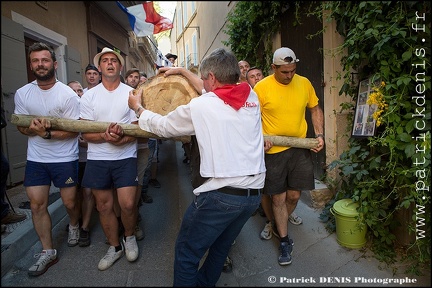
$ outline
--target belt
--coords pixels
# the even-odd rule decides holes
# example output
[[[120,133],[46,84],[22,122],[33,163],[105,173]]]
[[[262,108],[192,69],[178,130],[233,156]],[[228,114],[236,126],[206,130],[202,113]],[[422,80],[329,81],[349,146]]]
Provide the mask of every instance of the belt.
[[[260,195],[261,193],[261,189],[245,189],[229,187],[223,187],[218,189],[219,192],[232,195],[243,196],[253,196]]]

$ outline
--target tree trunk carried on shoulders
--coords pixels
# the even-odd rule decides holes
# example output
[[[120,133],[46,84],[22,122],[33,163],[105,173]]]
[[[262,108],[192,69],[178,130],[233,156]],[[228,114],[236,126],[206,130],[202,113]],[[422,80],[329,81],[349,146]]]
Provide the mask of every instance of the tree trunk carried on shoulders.
[[[162,74],[157,74],[133,90],[133,94],[140,93],[143,105],[147,109],[164,116],[179,106],[189,103],[192,99],[199,96],[199,94],[183,75],[171,75],[166,77]],[[29,127],[31,122],[32,118],[44,118],[50,120],[52,129],[72,132],[78,132],[89,133],[104,132],[111,122],[104,122],[66,119],[53,117],[41,116],[22,115],[12,114],[11,123],[18,126]],[[264,135],[264,138],[270,140],[275,146],[293,147],[309,149],[316,147],[318,144],[318,140],[311,138],[304,138]],[[125,135],[143,138],[165,139],[154,134],[143,130],[136,124],[119,124],[123,129]],[[190,142],[190,136],[180,136],[172,139],[186,143]]]
[[[11,123],[17,126],[29,127],[32,119],[35,118],[44,118],[50,121],[52,129],[73,132],[94,132],[92,133],[100,132],[104,132],[111,122],[104,122],[66,119],[54,117],[40,116],[24,115],[12,114],[11,119]],[[274,136],[264,135],[264,139],[272,141],[274,145],[278,146],[291,147],[310,149],[316,147],[318,143],[318,140],[314,138],[303,138],[279,136]],[[130,136],[146,138],[166,139],[155,134],[142,130],[137,124],[118,124],[124,129],[124,134]],[[173,140],[180,141],[184,143],[190,142],[190,136],[174,137]]]

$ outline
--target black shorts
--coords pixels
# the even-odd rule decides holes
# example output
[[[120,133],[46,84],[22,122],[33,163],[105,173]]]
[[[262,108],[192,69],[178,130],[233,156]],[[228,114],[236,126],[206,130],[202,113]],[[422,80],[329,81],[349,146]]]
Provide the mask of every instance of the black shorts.
[[[306,190],[312,190],[315,188],[314,179],[314,172],[312,159],[310,150],[301,148],[291,148],[275,154],[265,154],[266,173],[266,177],[264,189],[264,194],[273,195],[282,193],[288,190],[295,190],[299,191]]]

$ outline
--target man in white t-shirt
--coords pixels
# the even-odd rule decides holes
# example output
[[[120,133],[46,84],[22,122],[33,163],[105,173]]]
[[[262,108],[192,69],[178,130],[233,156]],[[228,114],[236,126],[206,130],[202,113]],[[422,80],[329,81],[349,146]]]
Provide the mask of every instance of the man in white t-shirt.
[[[110,246],[106,254],[99,262],[98,269],[102,271],[110,267],[125,253],[128,261],[133,262],[138,258],[138,248],[135,235],[134,235],[138,211],[135,199],[137,180],[137,142],[135,137],[124,135],[123,129],[120,124],[130,124],[137,121],[135,114],[128,106],[128,94],[133,88],[121,82],[120,73],[124,65],[124,59],[118,52],[106,47],[94,57],[94,63],[102,74],[102,82],[86,92],[82,96],[80,104],[80,119],[90,121],[111,122],[104,133],[82,133],[83,138],[88,142],[87,163],[83,179],[83,186],[91,188],[95,199],[101,224]],[[114,209],[114,198],[116,194],[121,211],[121,221],[124,226],[124,235],[121,242],[118,237],[119,225]]]
[[[57,65],[56,57],[53,49],[44,43],[36,43],[30,46],[28,52],[30,68],[37,80],[23,86],[16,91],[14,99],[15,103],[14,114],[35,115],[39,117],[33,118],[29,127],[17,127],[20,132],[28,137],[27,160],[23,185],[30,200],[33,224],[43,249],[37,262],[29,268],[28,275],[33,276],[38,276],[46,272],[49,267],[58,261],[56,249],[53,249],[52,230],[50,215],[48,211],[48,202],[51,184],[59,188],[62,200],[70,219],[69,223],[68,246],[74,246],[78,244],[79,234],[79,210],[76,204],[76,197],[78,178],[78,132],[69,132],[51,129],[51,122],[42,116],[46,116],[77,120],[79,116],[79,97],[70,87],[58,81],[55,76]]]
[[[87,161],[87,151],[88,143],[82,138],[81,133],[78,135],[79,155],[78,180],[77,202],[81,212],[80,220],[81,224],[78,245],[81,247],[85,247],[89,246],[91,242],[90,235],[90,224],[94,207],[95,202],[94,197],[90,188],[84,187],[82,185],[82,179],[84,174],[85,168]],[[76,93],[81,98],[84,92],[82,86],[79,81],[73,81],[68,82],[68,86],[72,88]]]

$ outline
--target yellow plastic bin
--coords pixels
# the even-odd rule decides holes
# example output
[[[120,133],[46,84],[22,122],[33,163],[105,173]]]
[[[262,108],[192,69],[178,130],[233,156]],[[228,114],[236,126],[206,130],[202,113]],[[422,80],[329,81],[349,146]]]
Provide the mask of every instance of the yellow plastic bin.
[[[331,213],[335,216],[336,224],[337,242],[342,246],[349,248],[358,249],[363,247],[366,242],[366,238],[367,226],[355,218],[360,214],[356,210],[360,204],[352,201],[352,199],[343,199],[334,203],[333,207],[330,209]]]

